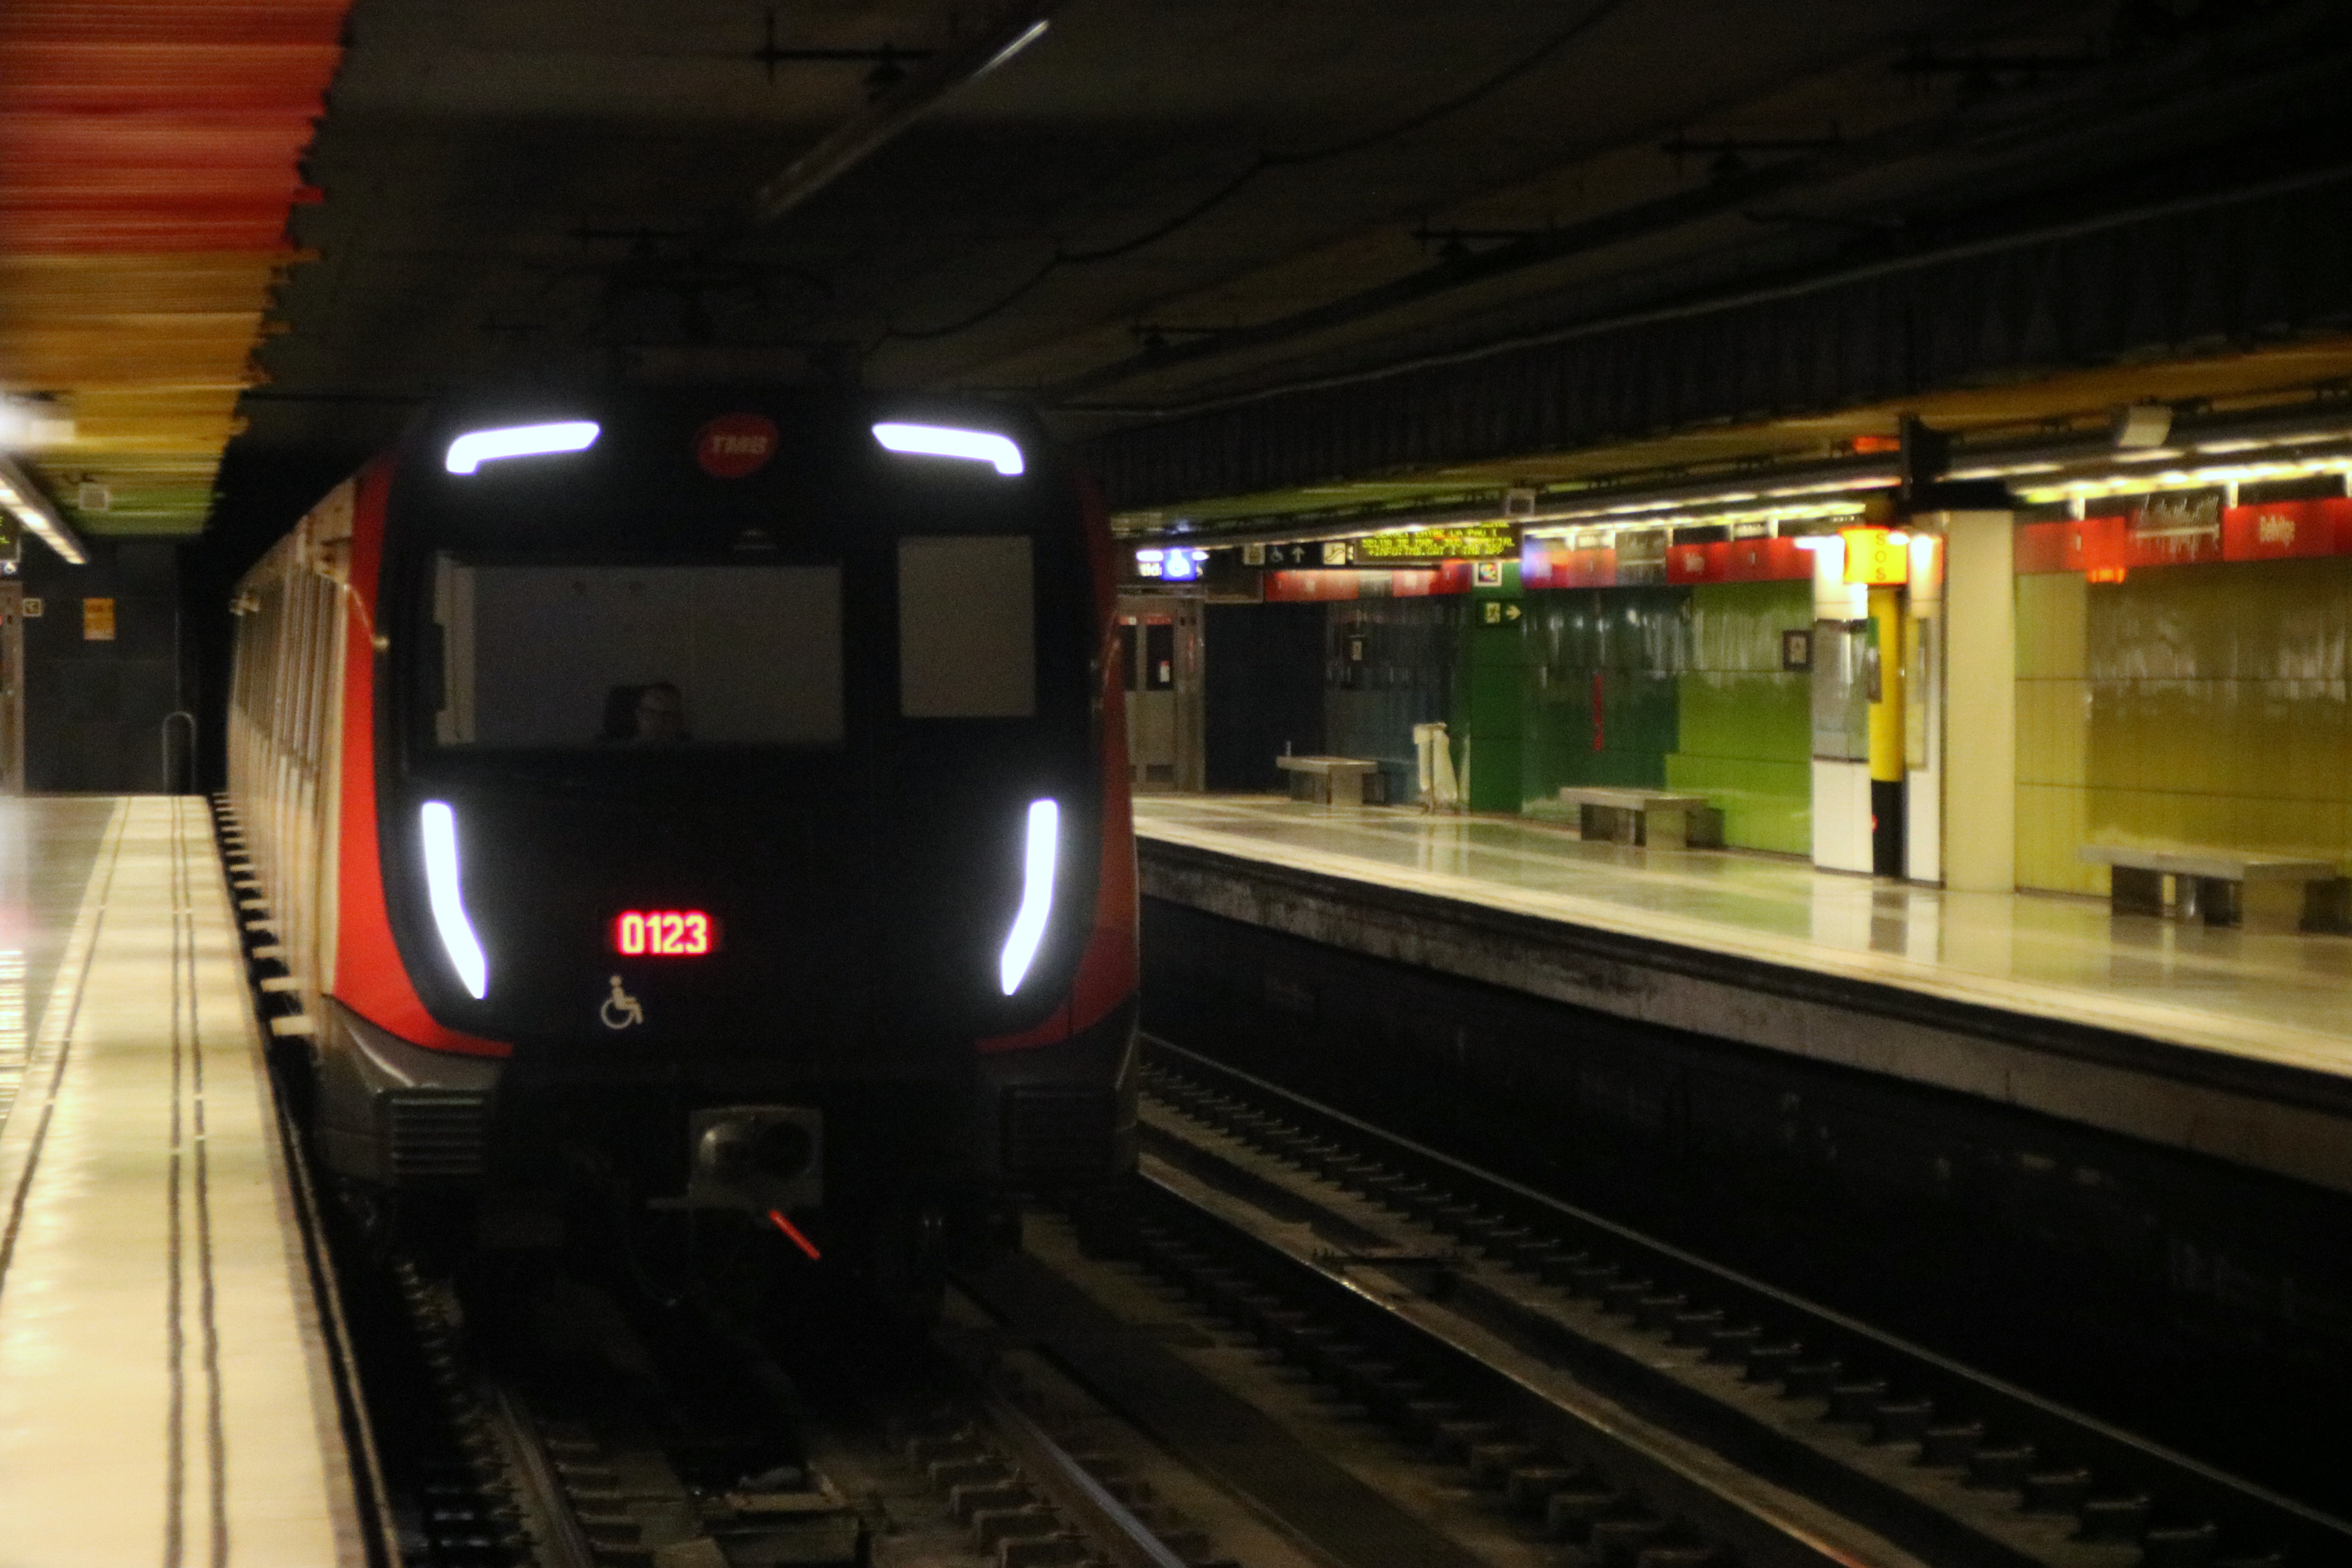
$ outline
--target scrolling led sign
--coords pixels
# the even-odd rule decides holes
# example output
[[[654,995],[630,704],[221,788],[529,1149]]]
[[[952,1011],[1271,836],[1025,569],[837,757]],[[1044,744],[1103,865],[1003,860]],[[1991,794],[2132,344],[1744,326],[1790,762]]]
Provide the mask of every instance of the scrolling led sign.
[[[613,950],[625,957],[701,957],[718,950],[719,926],[716,918],[703,910],[626,910],[614,917],[610,930]]]
[[[1352,564],[1382,563],[1407,561],[1428,561],[1509,557],[1518,554],[1518,542],[1512,524],[1483,523],[1418,529],[1370,535],[1351,542]]]

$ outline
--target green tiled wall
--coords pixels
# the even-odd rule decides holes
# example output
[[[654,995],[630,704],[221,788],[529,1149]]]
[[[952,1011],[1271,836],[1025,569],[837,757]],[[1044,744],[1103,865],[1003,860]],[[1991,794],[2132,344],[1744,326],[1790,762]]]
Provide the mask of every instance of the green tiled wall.
[[[2347,634],[2352,632],[2352,559],[2326,558],[2136,570],[2124,584],[2091,584],[2077,574],[2032,575],[2018,579],[2019,885],[2065,891],[2105,892],[2105,872],[2075,861],[2080,844],[2204,845],[2330,858],[2352,868],[2352,717],[2347,717]]]
[[[1463,598],[1339,602],[1329,605],[1325,670],[1326,744],[1336,753],[1381,759],[1394,786],[1411,777],[1412,723],[1443,718],[1468,774],[1467,805],[1484,812],[1553,808],[1565,784],[1670,786],[1707,794],[1723,811],[1728,844],[1802,854],[1810,848],[1808,678],[1780,669],[1780,633],[1811,624],[1810,584],[1785,583],[1549,592],[1521,598],[1509,576],[1504,588]],[[1353,637],[1366,642],[1362,661],[1343,657]],[[1594,747],[1596,689],[1601,746]]]
[[[1457,762],[1465,771],[1465,802],[1473,811],[1519,812],[1528,647],[1525,628],[1526,604],[1518,587],[1517,563],[1506,563],[1502,587],[1475,590],[1465,606],[1450,725]]]
[[[1666,756],[1676,749],[1678,730],[1677,674],[1686,661],[1691,630],[1686,587],[1547,592],[1528,597],[1524,636],[1527,644],[1520,795],[1528,803],[1552,803],[1562,785],[1664,785]],[[1596,676],[1602,746],[1593,746]]]
[[[1706,794],[1724,814],[1727,844],[1797,854],[1810,853],[1810,678],[1780,668],[1780,634],[1811,624],[1811,584],[1804,582],[1698,585],[1689,590],[1685,666],[1677,679],[1679,746],[1664,759],[1664,783],[1671,788]]]

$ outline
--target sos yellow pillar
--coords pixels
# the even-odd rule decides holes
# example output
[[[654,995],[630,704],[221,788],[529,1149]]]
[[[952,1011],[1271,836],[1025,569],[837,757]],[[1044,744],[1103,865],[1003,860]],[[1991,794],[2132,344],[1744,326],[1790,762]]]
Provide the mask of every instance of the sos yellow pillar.
[[[1904,669],[1906,661],[1904,585],[1908,580],[1910,541],[1907,534],[1876,526],[1841,530],[1844,543],[1844,579],[1866,589],[1865,658],[1868,773],[1871,812],[1871,865],[1875,875],[1900,877],[1906,874],[1905,835],[1906,763]]]
[[[1898,877],[1905,874],[1904,834],[1906,767],[1905,620],[1902,588],[1874,584],[1869,589],[1868,603],[1874,647],[1868,708],[1868,762],[1871,784],[1873,868],[1875,874]]]

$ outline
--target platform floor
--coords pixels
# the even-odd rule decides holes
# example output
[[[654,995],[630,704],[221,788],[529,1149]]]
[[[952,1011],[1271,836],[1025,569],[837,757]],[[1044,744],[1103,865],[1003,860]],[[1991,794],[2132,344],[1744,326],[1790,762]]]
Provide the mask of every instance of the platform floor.
[[[364,1561],[331,1377],[283,1167],[231,909],[199,798],[35,798],[0,802],[0,1564],[321,1565]]]
[[[1274,796],[1149,795],[1136,800],[1139,836],[1676,945],[1892,985],[2002,1011],[2049,1017],[2334,1075],[2352,1075],[2352,937],[2220,930],[2157,917],[2113,916],[2103,900],[2054,895],[1955,893],[1816,868],[1795,859],[1721,850],[1663,851],[1583,841],[1566,826],[1511,817],[1427,816],[1405,808],[1317,806]]]

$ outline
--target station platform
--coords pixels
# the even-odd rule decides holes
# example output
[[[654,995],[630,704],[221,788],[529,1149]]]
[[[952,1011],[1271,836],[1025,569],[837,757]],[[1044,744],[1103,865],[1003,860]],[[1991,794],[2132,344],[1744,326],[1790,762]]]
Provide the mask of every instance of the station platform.
[[[1571,827],[1536,820],[1313,805],[1271,796],[1149,795],[1135,802],[1144,893],[1296,936],[1639,1020],[1969,1094],[2344,1192],[2352,1192],[2352,937],[2249,931],[2110,912],[2104,900],[2037,894],[1966,894],[1816,868],[1792,858],[1721,850],[1656,850],[1581,840]]]
[[[233,914],[201,798],[32,797],[0,802],[0,1563],[331,1564],[367,1561],[330,1360],[280,1146]]]

